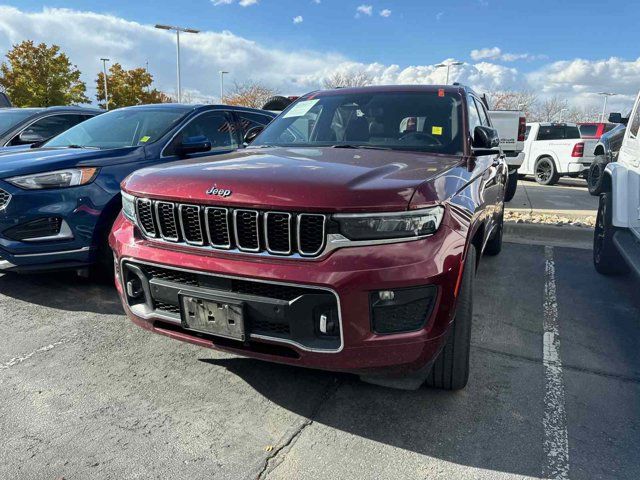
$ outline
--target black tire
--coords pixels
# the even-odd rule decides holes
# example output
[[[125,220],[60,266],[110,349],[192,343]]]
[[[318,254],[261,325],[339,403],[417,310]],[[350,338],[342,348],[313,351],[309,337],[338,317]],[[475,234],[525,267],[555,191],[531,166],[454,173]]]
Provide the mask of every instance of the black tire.
[[[473,298],[476,264],[476,248],[470,245],[464,267],[463,277],[454,320],[445,346],[434,362],[433,366],[425,382],[428,386],[445,390],[459,390],[466,386],[469,376],[469,359],[472,321],[473,313]]]
[[[603,193],[603,179],[605,168],[608,163],[603,155],[597,155],[595,158],[588,171],[587,180],[588,190],[591,195],[597,196]]]
[[[505,190],[504,199],[505,203],[511,201],[515,195],[517,188],[518,176],[517,172],[509,173]]]
[[[504,220],[504,210],[499,217],[498,223],[493,232],[491,237],[488,241],[485,247],[484,252],[485,255],[494,256],[498,255],[501,252],[503,240]]]
[[[613,236],[616,230],[612,223],[612,201],[611,192],[601,194],[598,209],[594,234],[593,260],[596,271],[604,275],[619,275],[627,273],[630,270],[613,242]]]
[[[558,182],[560,176],[557,170],[555,163],[551,157],[541,157],[536,162],[534,170],[534,174],[535,180],[538,184],[547,186],[554,185]]]
[[[263,110],[278,111],[282,111],[288,107],[292,102],[289,98],[281,96],[273,96],[268,99],[262,108]]]

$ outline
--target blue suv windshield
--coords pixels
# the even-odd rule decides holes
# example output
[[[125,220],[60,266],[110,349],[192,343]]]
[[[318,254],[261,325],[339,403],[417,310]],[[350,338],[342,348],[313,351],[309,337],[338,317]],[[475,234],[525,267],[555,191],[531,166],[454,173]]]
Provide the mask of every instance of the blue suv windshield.
[[[8,131],[29,117],[33,115],[38,112],[38,110],[28,109],[2,109],[0,112],[0,134]]]
[[[168,130],[181,121],[186,113],[184,109],[143,109],[135,108],[129,109],[116,110],[98,116],[81,123],[52,139],[43,146],[48,147],[82,147],[104,149],[130,147],[152,143],[162,137]]]

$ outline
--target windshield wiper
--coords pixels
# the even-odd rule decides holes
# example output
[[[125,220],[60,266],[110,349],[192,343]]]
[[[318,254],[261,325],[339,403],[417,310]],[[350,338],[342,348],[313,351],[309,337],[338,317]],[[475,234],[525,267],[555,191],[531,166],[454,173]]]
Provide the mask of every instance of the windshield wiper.
[[[355,149],[361,149],[382,150],[390,150],[392,149],[388,147],[376,146],[365,145],[343,144],[335,144],[337,145],[332,145],[331,148]]]
[[[99,150],[99,147],[87,146],[80,145],[74,144],[70,144],[63,148],[76,149],[90,149]]]

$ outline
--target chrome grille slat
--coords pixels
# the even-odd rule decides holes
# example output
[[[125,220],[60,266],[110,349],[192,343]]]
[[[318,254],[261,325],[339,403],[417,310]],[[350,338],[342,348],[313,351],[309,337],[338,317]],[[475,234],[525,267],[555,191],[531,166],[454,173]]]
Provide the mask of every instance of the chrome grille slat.
[[[136,198],[135,202],[136,208],[137,222],[144,236],[175,243],[217,250],[225,250],[237,253],[248,253],[284,256],[315,257],[321,254],[326,244],[326,215],[306,213],[296,214],[279,211],[262,211],[251,209],[218,207]]]
[[[8,205],[12,197],[12,195],[8,192],[2,189],[0,189],[0,210],[4,210]]]

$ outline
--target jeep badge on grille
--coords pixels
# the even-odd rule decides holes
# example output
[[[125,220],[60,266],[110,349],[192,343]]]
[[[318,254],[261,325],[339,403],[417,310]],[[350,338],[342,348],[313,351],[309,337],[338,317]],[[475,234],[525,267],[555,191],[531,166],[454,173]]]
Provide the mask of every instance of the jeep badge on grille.
[[[206,194],[211,195],[215,195],[220,196],[224,198],[229,196],[232,194],[231,190],[219,188],[215,184],[213,187],[206,191]]]

